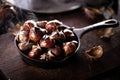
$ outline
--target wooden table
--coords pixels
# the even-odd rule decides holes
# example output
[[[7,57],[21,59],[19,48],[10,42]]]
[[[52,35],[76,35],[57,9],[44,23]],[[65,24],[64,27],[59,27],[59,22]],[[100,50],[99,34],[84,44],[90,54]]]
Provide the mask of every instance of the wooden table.
[[[81,40],[81,47],[78,52],[78,55],[74,56],[72,60],[68,64],[55,68],[51,69],[47,69],[39,67],[31,66],[27,64],[22,60],[20,55],[15,47],[14,42],[14,36],[13,36],[8,33],[1,35],[0,36],[0,68],[6,76],[12,80],[83,80],[97,75],[98,74],[108,71],[119,66],[120,66],[120,51],[119,53],[120,47],[120,27],[116,28],[115,27],[116,34],[109,40],[105,41],[101,39],[96,35],[95,31],[92,31],[84,35]],[[92,23],[80,9],[70,12],[63,13],[57,14],[39,14],[39,19],[42,20],[48,20],[57,19],[61,21],[65,24],[70,26],[74,26],[78,28],[86,26]],[[91,62],[86,59],[84,55],[85,50],[86,50],[93,47],[98,45],[100,45],[102,46],[104,50],[104,54],[103,55],[99,60]],[[116,17],[119,21],[118,17]]]

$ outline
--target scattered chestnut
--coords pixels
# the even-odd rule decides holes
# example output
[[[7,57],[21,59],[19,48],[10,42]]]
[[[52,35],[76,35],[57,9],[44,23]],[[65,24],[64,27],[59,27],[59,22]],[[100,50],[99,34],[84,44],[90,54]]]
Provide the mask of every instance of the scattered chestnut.
[[[95,60],[101,58],[103,54],[103,48],[99,45],[100,46],[96,46],[90,49],[85,51],[85,55],[88,60],[93,60],[94,59]]]
[[[104,28],[100,29],[97,29],[96,31],[97,35],[101,38],[109,38],[115,34],[115,30],[114,32],[113,28]]]
[[[30,58],[34,58],[38,56],[40,51],[41,51],[41,47],[38,45],[34,45],[33,44],[32,49],[28,54],[28,55]]]
[[[43,34],[43,33],[39,28],[35,27],[34,27],[30,29],[29,35],[29,39],[35,42],[37,42],[42,38]]]
[[[40,41],[40,46],[43,48],[50,48],[54,46],[54,42],[53,39],[49,38],[51,37],[47,35],[44,35],[42,39]]]

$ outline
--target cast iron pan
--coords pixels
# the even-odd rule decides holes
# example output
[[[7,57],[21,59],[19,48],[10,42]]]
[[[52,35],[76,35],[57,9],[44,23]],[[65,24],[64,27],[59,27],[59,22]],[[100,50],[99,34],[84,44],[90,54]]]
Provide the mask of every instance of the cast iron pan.
[[[55,61],[45,61],[34,59],[31,58],[26,55],[25,54],[25,53],[19,50],[18,46],[17,45],[18,43],[15,39],[15,44],[17,49],[21,55],[24,61],[29,64],[31,65],[38,66],[45,68],[49,68],[58,67],[62,65],[64,65],[64,63],[65,63],[71,59],[72,57],[73,56],[78,53],[76,52],[79,50],[80,46],[80,40],[83,35],[87,32],[98,28],[113,27],[117,27],[119,24],[117,20],[113,19],[108,19],[110,20],[106,20],[92,25],[81,28],[76,29],[78,28],[73,29],[73,31],[77,38],[78,44],[77,48],[76,48],[75,52],[70,55],[69,55],[66,57],[58,61],[59,60]]]

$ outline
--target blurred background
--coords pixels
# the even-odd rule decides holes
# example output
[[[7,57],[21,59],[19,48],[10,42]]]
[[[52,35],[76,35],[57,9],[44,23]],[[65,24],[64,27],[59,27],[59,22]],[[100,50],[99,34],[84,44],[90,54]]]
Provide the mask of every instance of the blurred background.
[[[45,20],[58,19],[62,20],[63,18],[64,17],[69,19],[69,16],[65,17],[67,16],[65,15],[69,13],[71,15],[73,11],[75,15],[77,12],[82,13],[84,14],[88,21],[88,22],[93,23],[95,23],[104,20],[108,19],[115,18],[120,20],[119,15],[120,17],[120,0],[0,0],[0,35],[8,33],[13,34],[15,34],[15,31],[18,31],[18,29],[16,26],[17,24],[21,24],[25,22],[25,21],[29,19],[36,20]],[[119,66],[106,72],[99,74],[93,77],[88,78],[87,80],[120,80],[120,64]],[[66,20],[68,19],[64,19],[63,21],[66,21],[67,25],[68,24]],[[76,25],[78,24],[72,23],[74,24],[68,23],[71,25],[75,24]],[[78,15],[79,17],[80,18],[84,18],[82,17]],[[74,17],[73,14],[72,16]],[[68,22],[70,22],[69,20]],[[60,16],[61,15],[63,16]],[[79,24],[79,21],[78,22]]]

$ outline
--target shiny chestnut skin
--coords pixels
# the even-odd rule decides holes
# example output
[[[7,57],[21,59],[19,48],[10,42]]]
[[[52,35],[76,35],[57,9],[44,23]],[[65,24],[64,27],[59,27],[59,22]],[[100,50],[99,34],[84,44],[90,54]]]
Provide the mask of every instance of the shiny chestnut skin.
[[[28,31],[29,33],[30,29],[28,24],[26,24],[20,27],[21,32],[23,30],[24,31]]]
[[[67,56],[75,51],[77,46],[76,43],[77,42],[69,41],[71,42],[67,42],[63,44],[63,47],[64,55]]]
[[[54,46],[54,42],[53,39],[49,38],[51,37],[47,35],[44,35],[42,39],[40,41],[40,43],[39,43],[42,48],[50,48]]]
[[[67,39],[66,38],[63,32],[63,31],[55,31],[51,33],[50,38],[57,41],[58,42],[63,42]]]
[[[34,27],[35,23],[34,21],[30,20],[27,21],[23,24],[24,25],[20,27],[20,30],[29,31],[30,31],[30,28]]]
[[[26,43],[22,42],[18,44],[18,48],[22,51],[26,51],[32,49],[32,47],[33,43],[27,43],[29,42]]]
[[[57,30],[57,26],[55,22],[51,22],[47,23],[45,27],[48,32],[50,33]]]
[[[47,23],[47,21],[37,21],[37,25],[42,28],[45,28],[45,26]]]
[[[33,44],[32,49],[28,54],[29,57],[32,58],[36,58],[39,54],[39,53],[41,50],[40,46],[36,45],[34,45]]]
[[[29,35],[29,39],[35,42],[37,42],[42,38],[43,34],[43,33],[39,28],[35,27],[34,27],[30,29]]]
[[[26,21],[25,21],[24,25],[28,25],[29,28],[35,27],[36,26],[36,22],[33,20],[28,20]]]
[[[23,31],[19,31],[18,35],[17,35],[19,43],[20,42],[25,42],[23,43],[28,42],[29,38],[29,32],[27,31],[21,30]]]
[[[56,56],[60,56],[62,52],[62,51],[59,46],[56,45],[56,46],[50,49],[50,50],[52,53],[53,54]]]
[[[55,40],[59,40],[60,39],[60,35],[58,31],[55,31],[51,33],[50,38]]]
[[[67,38],[71,38],[75,37],[75,36],[73,32],[74,31],[72,31],[68,29],[64,29],[63,32],[66,37]]]

